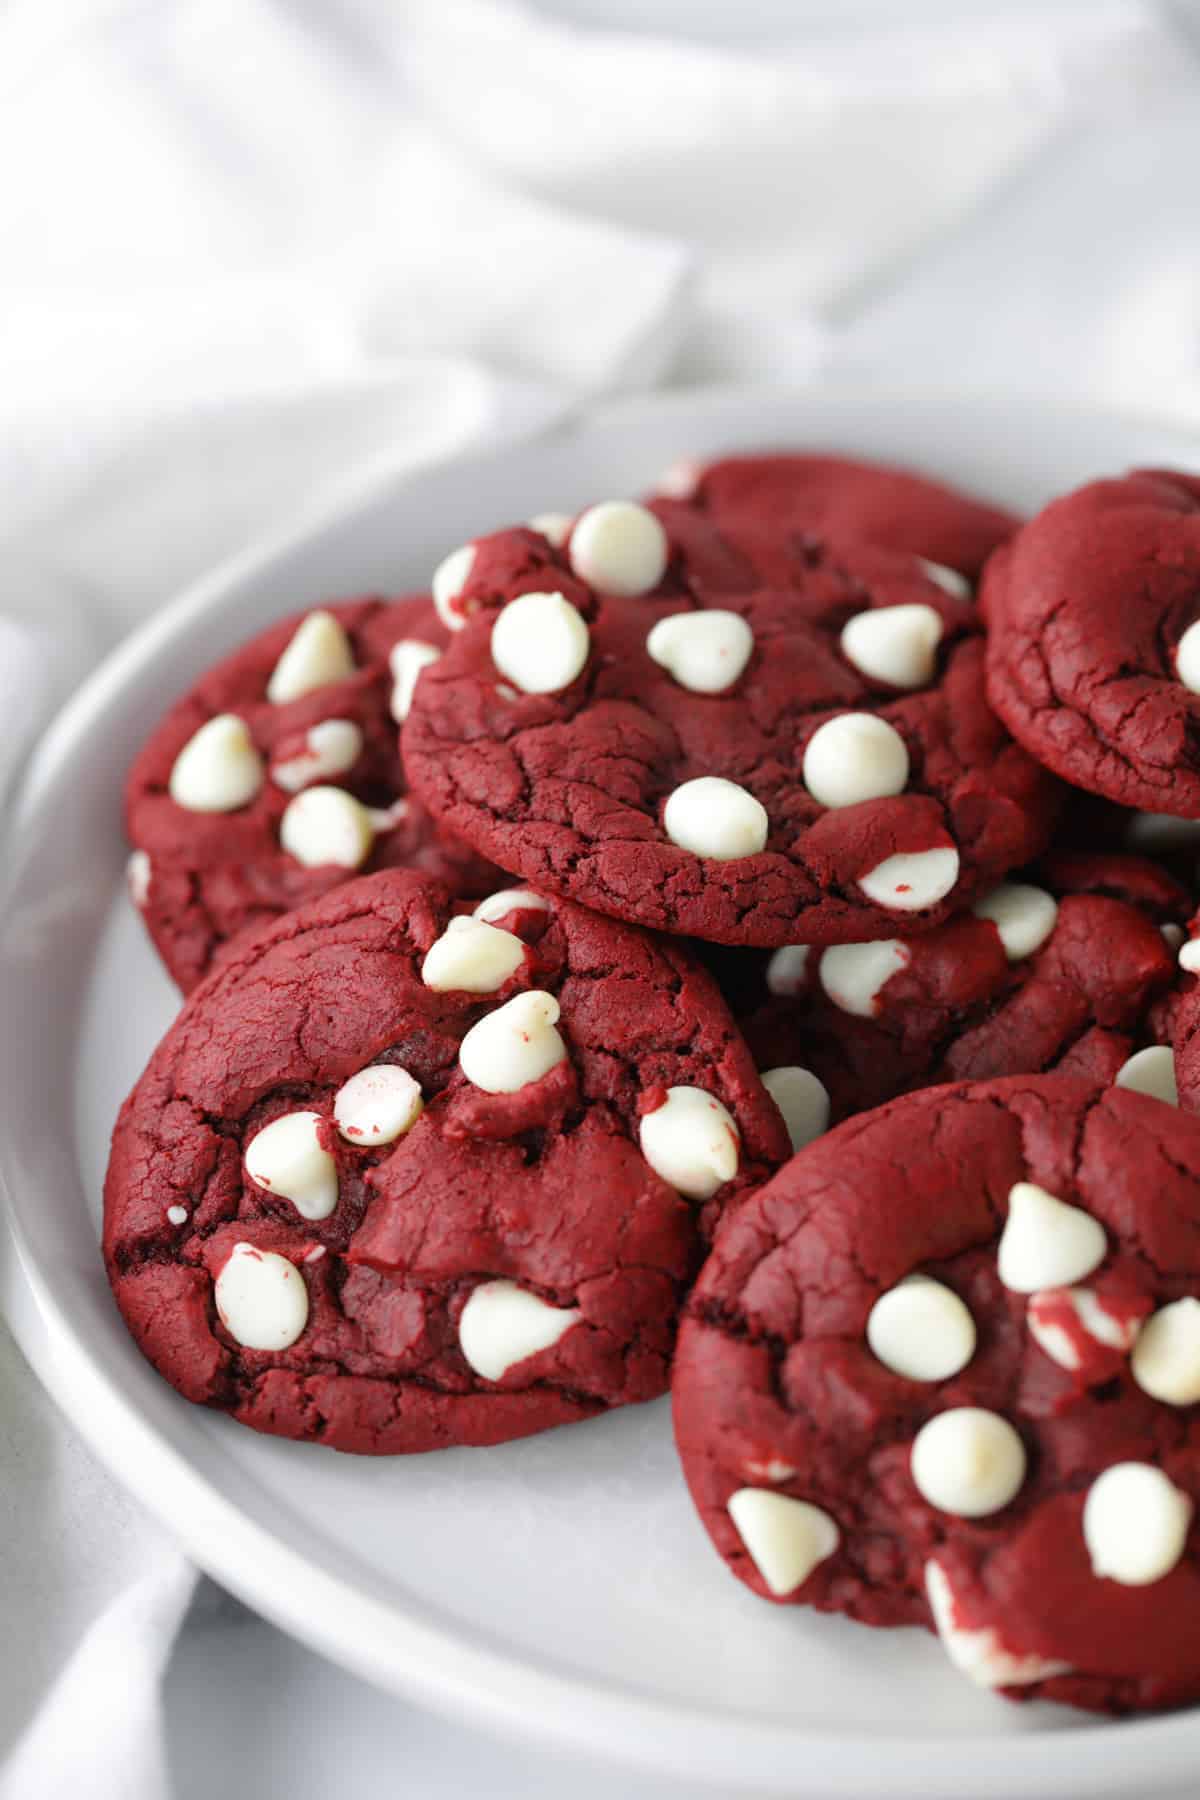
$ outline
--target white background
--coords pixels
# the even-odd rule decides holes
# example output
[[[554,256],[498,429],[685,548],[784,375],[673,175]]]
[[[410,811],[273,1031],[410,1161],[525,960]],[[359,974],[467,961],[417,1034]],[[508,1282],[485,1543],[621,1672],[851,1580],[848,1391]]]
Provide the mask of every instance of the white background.
[[[1200,422],[1200,10],[1136,4],[1018,5],[761,0],[548,0],[521,13],[501,0],[160,0],[0,0],[0,695],[8,750],[114,637],[192,576],[331,484],[373,461],[404,467],[489,433],[517,432],[605,391],[750,375],[795,383],[827,374],[1029,394],[1053,393]],[[491,1743],[376,1693],[286,1640],[205,1582],[193,1600],[161,1681],[167,1771],[156,1769],[158,1668],[187,1585],[166,1539],[93,1467],[5,1341],[0,1348],[0,1593],[7,1645],[0,1688],[0,1749],[40,1723],[1,1800],[228,1795],[309,1800],[344,1794],[664,1796],[680,1790]],[[90,1626],[101,1644],[65,1711],[53,1683]],[[120,1680],[97,1678],[116,1643]],[[86,1737],[86,1776],[66,1752]]]

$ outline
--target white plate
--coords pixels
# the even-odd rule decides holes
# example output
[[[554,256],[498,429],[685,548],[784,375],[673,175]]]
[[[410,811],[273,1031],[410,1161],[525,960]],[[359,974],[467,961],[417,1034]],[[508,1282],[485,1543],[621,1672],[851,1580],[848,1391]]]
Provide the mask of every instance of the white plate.
[[[279,613],[339,592],[422,585],[442,553],[473,534],[530,513],[642,489],[675,454],[794,442],[910,461],[1021,508],[1091,475],[1146,461],[1197,462],[1195,442],[1162,426],[1013,402],[816,391],[787,396],[723,392],[623,404],[549,441],[456,464],[357,498],[202,582],[124,646],[76,697],[38,749],[14,824],[0,968],[0,1169],[20,1258],[45,1315],[64,1343],[57,1397],[93,1447],[213,1575],[277,1622],[366,1676],[457,1714],[718,1786],[859,1799],[866,1792],[949,1800],[1140,1793],[1200,1770],[1200,1713],[1114,1726],[1044,1706],[1017,1707],[966,1686],[924,1633],[881,1633],[759,1602],[724,1572],[693,1515],[673,1459],[666,1403],[638,1408],[512,1446],[385,1461],[355,1459],[261,1437],[178,1399],[137,1354],[111,1303],[95,1243],[108,1134],[117,1108],[175,1007],[123,892],[119,797],[125,766],[167,702],[217,656]]]

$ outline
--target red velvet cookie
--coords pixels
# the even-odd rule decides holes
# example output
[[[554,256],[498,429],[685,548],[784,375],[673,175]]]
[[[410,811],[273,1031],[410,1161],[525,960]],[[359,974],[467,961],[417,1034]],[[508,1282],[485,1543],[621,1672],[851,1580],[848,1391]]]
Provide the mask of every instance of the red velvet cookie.
[[[144,1354],[180,1393],[264,1431],[376,1454],[498,1442],[659,1394],[665,1387],[678,1310],[699,1262],[705,1222],[787,1156],[786,1134],[713,983],[683,948],[528,892],[510,892],[458,917],[443,886],[393,870],[347,884],[236,944],[182,1010],[120,1114],[105,1188],[104,1256],[119,1308]]]
[[[476,612],[495,609],[526,592],[553,590],[584,610],[594,592],[662,599],[684,598],[701,604],[723,593],[744,591],[760,582],[756,565],[695,508],[674,509],[666,524],[653,509],[630,501],[607,501],[587,508],[580,515],[540,514],[528,523],[484,535],[450,552],[433,572],[431,586],[439,618],[449,631],[460,630]]]
[[[797,1148],[833,1123],[914,1090],[947,1081],[1058,1071],[1104,1084],[1116,1080],[1173,1101],[1172,1014],[1176,961],[1191,903],[1185,890],[1156,864],[1142,858],[1059,853],[1048,857],[1026,877],[1003,884],[968,911],[921,937],[815,949],[787,946],[768,957],[756,951],[709,952],[709,960],[769,1087],[788,1111]]]
[[[1041,762],[1078,786],[1133,808],[1200,819],[1200,480],[1180,475],[1147,471],[1091,484],[1049,505],[990,563],[982,593],[988,621],[988,687],[990,700],[1015,735]]]
[[[135,847],[129,869],[130,892],[170,973],[186,993],[200,980],[227,941],[331,889],[358,871],[394,866],[418,867],[470,895],[499,885],[499,872],[439,830],[420,803],[406,794],[396,735],[419,672],[436,658],[448,637],[426,596],[391,601],[373,598],[326,607],[279,622],[217,665],[169,713],[133,764],[126,788],[126,833]]]
[[[936,1628],[952,1661],[979,1684],[1119,1713],[1200,1699],[1200,1122],[1142,1095],[1057,1075],[934,1088],[848,1122],[808,1148],[724,1219],[681,1326],[672,1386],[677,1437],[691,1494],[721,1556],[756,1593],[881,1625],[920,1624]]]
[[[1200,978],[1200,912],[1191,921],[1178,949],[1179,979],[1171,1016],[1179,1103],[1187,1111],[1200,1114]]]
[[[736,544],[754,551],[754,545],[828,538],[867,542],[911,553],[935,563],[953,591],[964,591],[978,576],[987,557],[1018,528],[1019,520],[1009,513],[905,469],[822,455],[778,453],[727,457],[704,465],[684,459],[665,475],[652,505],[668,525],[676,519],[676,502],[697,509]]]
[[[575,570],[579,521],[561,550],[537,538],[535,564],[469,589],[473,616],[420,685],[402,737],[410,784],[446,828],[535,884],[643,925],[731,944],[850,941],[929,929],[1043,848],[1057,807],[1058,785],[1006,737],[983,698],[983,645],[975,610],[929,579],[912,556],[865,546],[816,545],[791,557],[774,585],[703,590],[717,604],[695,605],[699,584],[684,571],[681,591],[612,592],[591,589]],[[657,558],[642,577],[670,578],[670,565]]]

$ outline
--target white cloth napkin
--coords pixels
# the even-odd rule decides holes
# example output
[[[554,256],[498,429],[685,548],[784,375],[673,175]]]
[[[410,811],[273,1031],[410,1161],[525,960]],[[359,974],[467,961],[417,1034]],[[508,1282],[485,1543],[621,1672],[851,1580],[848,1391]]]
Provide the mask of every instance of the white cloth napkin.
[[[510,0],[159,0],[7,0],[0,21],[0,799],[33,730],[111,641],[198,572],[328,490],[540,429],[598,395],[662,383],[751,375],[797,381],[823,369],[1071,389],[1200,412],[1200,260],[1192,226],[1192,171],[1200,148],[1195,68],[1186,45],[1155,7],[1130,0],[907,18],[838,33],[784,4],[760,40],[737,48],[577,28]],[[23,1646],[24,1670],[0,1704],[1,1799],[167,1800],[157,1696],[192,1578],[166,1538],[87,1457],[6,1348],[0,1354],[0,1589],[8,1644]]]

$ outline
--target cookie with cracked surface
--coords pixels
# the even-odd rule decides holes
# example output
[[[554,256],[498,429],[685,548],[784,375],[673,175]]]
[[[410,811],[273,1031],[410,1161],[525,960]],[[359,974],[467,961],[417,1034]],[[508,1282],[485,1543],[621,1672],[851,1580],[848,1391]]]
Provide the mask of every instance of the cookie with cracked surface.
[[[676,1434],[690,1491],[717,1549],[735,1574],[763,1598],[843,1612],[866,1624],[932,1626],[955,1665],[981,1685],[1118,1713],[1200,1700],[1200,1526],[1200,1122],[1137,1093],[1047,1075],[930,1089],[848,1122],[810,1146],[724,1220],[684,1316],[672,1379]]]
[[[167,969],[185,993],[197,984],[229,941],[366,870],[395,866],[415,867],[475,896],[498,884],[498,872],[438,829],[422,805],[407,795],[396,737],[419,674],[438,656],[448,637],[426,596],[390,600],[370,598],[315,609],[272,626],[212,668],[163,720],[134,762],[126,786],[126,827],[133,851],[129,866],[129,892]]]
[[[260,1430],[375,1454],[504,1441],[664,1391],[678,1312],[714,1214],[787,1156],[786,1135],[713,983],[683,948],[519,889],[482,903],[481,915],[459,916],[443,886],[392,870],[349,883],[237,944],[186,1004],[120,1113],[105,1190],[104,1258],[118,1306],[144,1354],[186,1399],[220,1408]]]
[[[1200,819],[1200,479],[1170,472],[1141,470],[1121,479],[1094,482],[1048,505],[989,565],[981,594],[988,621],[988,691],[992,703],[1015,736],[1041,761],[1078,787],[1146,812]]]
[[[952,592],[967,594],[990,554],[1018,528],[1020,521],[1011,513],[907,469],[833,456],[798,453],[776,453],[722,458],[705,464],[684,459],[667,471],[651,504],[669,527],[683,508],[695,509],[752,557],[766,544],[799,544],[811,539],[862,541],[914,554],[934,564]]]
[[[1137,857],[1058,853],[986,895],[971,909],[926,935],[820,949],[795,944],[772,953],[709,950],[707,957],[770,1088],[794,1092],[793,1140],[797,1146],[839,1121],[916,1089],[956,1080],[1056,1072],[1133,1086],[1172,1102],[1175,1096],[1172,1044],[1178,956],[1191,903],[1187,891],[1156,863]]]
[[[686,599],[700,603],[726,592],[742,591],[758,582],[756,564],[695,509],[681,509],[665,523],[652,508],[631,501],[603,501],[576,515],[544,514],[527,523],[485,534],[447,553],[432,574],[432,594],[440,619],[448,631],[460,631],[477,612],[493,610],[528,592],[557,592],[578,609],[587,607],[593,592],[656,599]]]
[[[1190,920],[1181,936],[1178,951],[1179,978],[1170,1017],[1175,1056],[1179,1103],[1187,1112],[1200,1113],[1200,912]]]
[[[694,592],[623,595],[588,588],[543,539],[534,584],[496,608],[486,597],[421,684],[403,731],[403,753],[411,785],[447,829],[536,885],[638,924],[729,944],[834,943],[929,929],[1044,848],[1058,805],[1059,786],[1008,738],[983,699],[983,644],[975,608],[933,583],[912,556],[865,546],[818,546],[794,557],[773,586],[731,587],[698,606]]]

